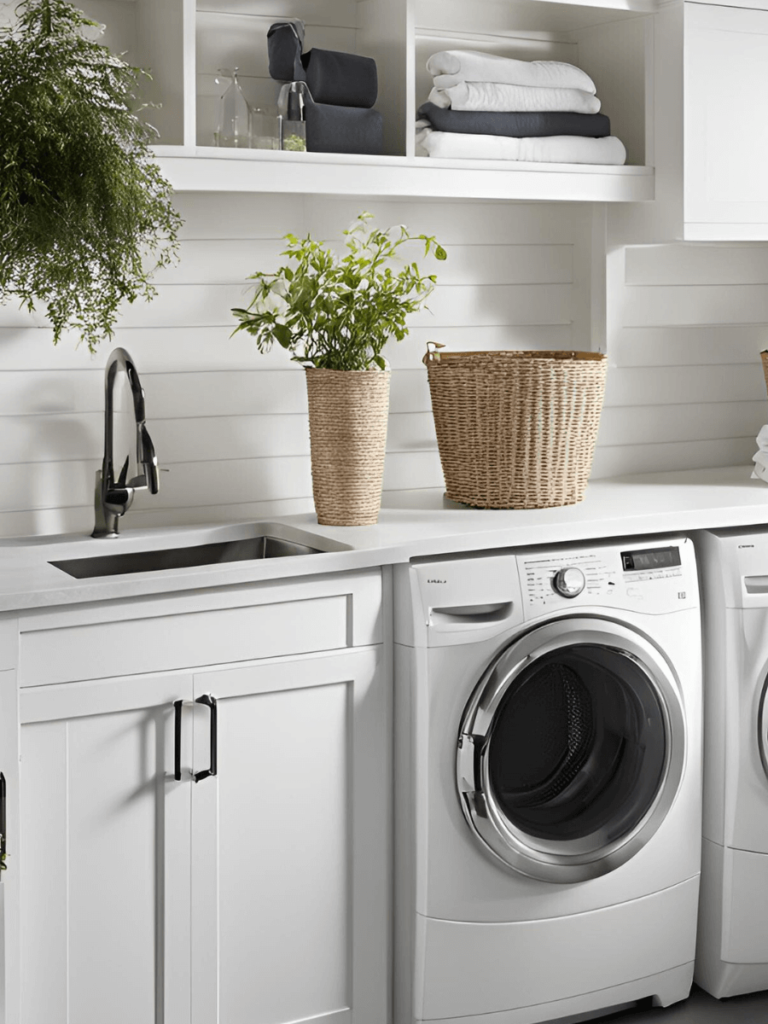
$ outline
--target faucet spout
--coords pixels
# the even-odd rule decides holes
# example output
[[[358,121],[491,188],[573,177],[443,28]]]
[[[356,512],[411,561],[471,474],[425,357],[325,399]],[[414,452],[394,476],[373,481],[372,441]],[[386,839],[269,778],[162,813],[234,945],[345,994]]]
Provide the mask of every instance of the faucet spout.
[[[95,502],[95,525],[92,537],[114,537],[118,535],[119,520],[131,505],[137,491],[146,490],[153,494],[159,493],[159,469],[154,447],[145,422],[144,394],[135,364],[127,351],[121,347],[112,352],[105,369],[105,442],[102,468],[96,473]],[[119,476],[115,478],[113,459],[114,411],[114,388],[119,369],[124,371],[128,380],[132,396],[137,435],[137,464],[143,472],[127,481],[128,459],[124,464]]]

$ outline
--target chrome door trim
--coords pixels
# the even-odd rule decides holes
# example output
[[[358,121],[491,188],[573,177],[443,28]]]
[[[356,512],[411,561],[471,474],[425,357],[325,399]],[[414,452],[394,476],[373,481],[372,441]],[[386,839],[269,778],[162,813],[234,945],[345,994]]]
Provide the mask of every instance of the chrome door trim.
[[[465,709],[458,738],[457,783],[461,807],[470,828],[486,850],[507,867],[533,878],[560,883],[584,881],[613,871],[639,851],[659,828],[677,795],[685,767],[687,735],[682,695],[673,667],[642,634],[621,623],[597,617],[579,616],[553,620],[514,640],[488,667]],[[661,781],[651,807],[631,831],[611,844],[600,843],[598,832],[575,841],[556,842],[531,836],[509,822],[494,797],[490,783],[488,757],[490,733],[496,712],[509,687],[525,668],[544,655],[579,643],[606,647],[632,660],[648,679],[660,701],[667,740]]]

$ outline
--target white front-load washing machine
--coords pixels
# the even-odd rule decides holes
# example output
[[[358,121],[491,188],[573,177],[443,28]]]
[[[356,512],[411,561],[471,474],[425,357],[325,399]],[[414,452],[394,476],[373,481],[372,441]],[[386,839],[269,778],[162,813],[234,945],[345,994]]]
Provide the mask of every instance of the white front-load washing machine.
[[[768,988],[768,528],[754,527],[707,532],[697,536],[704,614],[704,787],[703,852],[699,934],[695,980],[718,999]]]
[[[507,1024],[579,1020],[650,997],[660,1006],[686,998],[692,982],[699,884],[701,809],[701,671],[699,603],[693,544],[679,536],[418,560],[395,571],[396,920],[395,927],[395,1019],[396,1023]]]

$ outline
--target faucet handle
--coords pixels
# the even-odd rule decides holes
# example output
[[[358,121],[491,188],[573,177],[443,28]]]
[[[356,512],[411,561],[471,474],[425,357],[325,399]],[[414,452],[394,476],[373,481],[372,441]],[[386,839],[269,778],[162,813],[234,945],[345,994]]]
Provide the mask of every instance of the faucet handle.
[[[126,485],[130,456],[127,456],[121,470],[118,478],[114,485],[115,487],[124,488]]]
[[[154,446],[145,424],[141,423],[138,429],[138,447],[139,459],[143,466],[147,489],[152,494],[157,494],[159,490],[159,469]]]

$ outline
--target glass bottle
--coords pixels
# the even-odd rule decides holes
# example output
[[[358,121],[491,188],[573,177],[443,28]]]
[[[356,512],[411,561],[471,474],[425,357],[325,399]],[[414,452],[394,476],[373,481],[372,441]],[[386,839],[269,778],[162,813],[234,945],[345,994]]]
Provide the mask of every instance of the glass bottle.
[[[214,145],[224,147],[249,148],[251,144],[251,108],[242,92],[237,76],[238,67],[231,69],[219,69],[215,83],[228,86],[220,97],[217,124],[214,134]]]
[[[306,82],[291,82],[283,85],[280,91],[278,99],[278,107],[280,126],[281,149],[285,151],[306,151],[306,130],[305,111],[306,99],[311,98]]]

